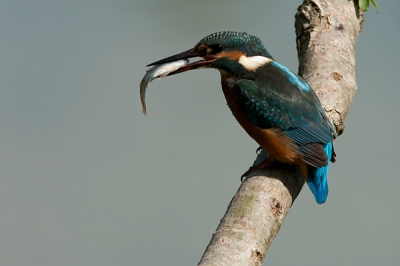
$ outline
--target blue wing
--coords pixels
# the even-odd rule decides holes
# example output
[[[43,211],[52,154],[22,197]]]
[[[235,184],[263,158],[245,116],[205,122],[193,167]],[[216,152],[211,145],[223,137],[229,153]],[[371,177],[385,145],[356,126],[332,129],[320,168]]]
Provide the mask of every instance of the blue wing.
[[[322,167],[328,165],[328,158],[323,148],[333,140],[336,135],[334,128],[327,117],[321,104],[314,92],[307,83],[288,69],[276,62],[272,62],[258,69],[254,81],[244,79],[236,81],[236,95],[243,111],[246,117],[259,127],[264,128],[276,128],[280,129],[298,145],[300,151],[303,155],[303,161],[312,166],[317,167]],[[333,160],[334,156],[329,159]]]

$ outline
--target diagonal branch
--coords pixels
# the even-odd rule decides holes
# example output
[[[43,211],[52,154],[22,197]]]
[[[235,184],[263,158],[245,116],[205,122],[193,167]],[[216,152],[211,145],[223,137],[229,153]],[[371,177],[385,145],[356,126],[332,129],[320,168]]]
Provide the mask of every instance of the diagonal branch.
[[[355,48],[357,38],[362,28],[363,20],[363,14],[357,5],[358,1],[338,0],[305,0],[298,10],[295,23],[299,61],[299,73],[311,86],[316,92],[340,135],[344,129],[344,120],[356,91],[355,66]],[[213,236],[199,264],[200,265],[261,265],[270,245],[280,228],[295,199],[300,192],[304,182],[299,170],[295,167],[286,165],[280,165],[261,171],[253,172],[242,184],[229,205],[224,217]],[[265,156],[265,152],[261,152],[258,159]]]

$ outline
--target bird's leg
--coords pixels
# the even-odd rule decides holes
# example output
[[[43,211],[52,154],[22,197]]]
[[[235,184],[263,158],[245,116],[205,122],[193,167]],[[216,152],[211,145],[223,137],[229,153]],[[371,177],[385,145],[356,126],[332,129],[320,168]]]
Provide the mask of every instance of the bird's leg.
[[[244,177],[248,176],[251,173],[256,170],[258,170],[266,168],[274,165],[275,164],[273,159],[270,159],[267,152],[260,146],[256,151],[256,152],[258,155],[258,156],[254,163],[241,177],[241,181],[243,182]]]
[[[260,145],[256,150],[257,155],[259,155],[262,151],[263,149]]]
[[[243,179],[247,176],[254,171],[267,168],[267,167],[271,167],[271,166],[275,165],[275,162],[267,158],[260,163],[256,165],[251,166],[241,177],[241,182],[243,182]]]

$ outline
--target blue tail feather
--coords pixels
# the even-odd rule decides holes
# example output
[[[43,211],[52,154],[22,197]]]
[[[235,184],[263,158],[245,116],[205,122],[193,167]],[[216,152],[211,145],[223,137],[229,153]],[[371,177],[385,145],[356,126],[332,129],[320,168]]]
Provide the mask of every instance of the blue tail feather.
[[[325,203],[329,192],[328,186],[327,179],[329,168],[331,161],[333,150],[332,141],[324,146],[324,150],[327,155],[328,159],[328,163],[326,166],[319,168],[309,166],[307,182],[310,189],[314,195],[316,201],[320,204]]]

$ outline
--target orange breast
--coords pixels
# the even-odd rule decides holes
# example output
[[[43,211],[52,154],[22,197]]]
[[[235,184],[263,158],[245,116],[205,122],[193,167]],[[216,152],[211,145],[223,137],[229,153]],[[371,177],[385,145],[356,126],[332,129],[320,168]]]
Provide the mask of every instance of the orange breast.
[[[271,128],[269,129],[262,129],[251,122],[244,114],[236,97],[234,89],[229,88],[226,84],[226,78],[221,72],[222,80],[222,84],[223,92],[227,101],[227,103],[233,114],[239,123],[250,136],[262,147],[269,153],[269,159],[274,159],[283,163],[296,164],[301,164],[301,156],[296,145],[293,140],[287,137],[278,129]]]

